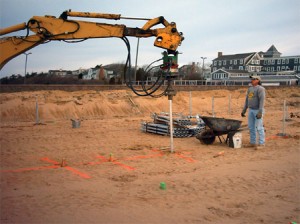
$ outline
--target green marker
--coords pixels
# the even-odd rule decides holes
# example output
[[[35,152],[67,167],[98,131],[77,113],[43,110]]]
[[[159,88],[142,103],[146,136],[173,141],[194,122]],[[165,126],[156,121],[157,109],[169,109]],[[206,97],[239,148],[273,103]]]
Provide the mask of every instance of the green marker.
[[[161,182],[160,185],[160,189],[165,190],[166,190],[166,183],[165,182]]]

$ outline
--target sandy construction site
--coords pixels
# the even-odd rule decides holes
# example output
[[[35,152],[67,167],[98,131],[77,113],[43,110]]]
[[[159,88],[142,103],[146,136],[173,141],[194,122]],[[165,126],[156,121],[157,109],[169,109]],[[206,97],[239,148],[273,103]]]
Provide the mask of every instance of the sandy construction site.
[[[0,94],[1,115],[1,165],[0,169],[1,183],[0,223],[231,223],[281,223],[300,222],[300,120],[297,116],[287,119],[285,130],[288,136],[284,138],[275,135],[282,132],[283,106],[284,99],[288,108],[288,112],[300,115],[300,92],[298,87],[267,88],[265,125],[266,131],[266,147],[260,151],[249,148],[233,149],[217,141],[211,145],[203,145],[195,137],[174,139],[175,153],[169,153],[169,137],[141,132],[140,127],[142,121],[151,121],[151,113],[168,112],[169,106],[167,98],[144,98],[136,96],[128,90],[100,91],[44,91],[5,93]],[[214,97],[214,116],[243,120],[243,125],[247,125],[247,119],[240,116],[244,101],[246,88],[237,89],[233,91],[225,90],[192,91],[192,113],[207,116],[212,116],[212,97]],[[190,109],[189,92],[180,91],[174,98],[172,111],[188,115]],[[71,119],[82,119],[80,128],[72,128]],[[249,131],[243,131],[243,144],[249,143]],[[40,124],[36,125],[36,102],[38,102],[39,120]],[[166,183],[166,189],[160,189],[161,182]],[[229,112],[229,95],[231,98]]]

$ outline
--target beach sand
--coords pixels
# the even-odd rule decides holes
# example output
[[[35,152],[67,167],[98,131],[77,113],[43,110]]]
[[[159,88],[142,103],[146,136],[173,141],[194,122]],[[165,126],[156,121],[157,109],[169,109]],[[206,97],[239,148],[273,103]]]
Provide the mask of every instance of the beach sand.
[[[139,97],[129,91],[79,91],[75,92],[47,91],[4,93],[0,94],[1,114],[1,165],[0,169],[1,183],[0,223],[231,223],[281,223],[300,222],[300,156],[299,152],[300,118],[288,118],[284,130],[288,137],[277,137],[283,130],[283,101],[286,100],[289,111],[300,115],[300,95],[299,88],[267,89],[266,112],[264,120],[266,131],[266,147],[258,151],[251,148],[232,149],[216,140],[213,145],[203,145],[195,137],[174,139],[174,153],[170,153],[170,137],[140,132],[141,121],[151,121],[151,113],[168,112],[169,105],[166,97],[156,99]],[[240,116],[244,101],[246,88],[233,91],[222,90],[196,91],[192,92],[192,115],[212,116],[212,96],[214,96],[214,116],[243,120],[243,125],[247,125],[247,119]],[[190,113],[189,92],[178,92],[173,101],[173,111],[186,115]],[[72,128],[71,119],[81,119],[80,128]],[[247,130],[243,132],[243,144],[249,144],[249,134]],[[38,102],[39,124],[36,124],[36,102]],[[166,183],[166,189],[160,189],[161,182]],[[229,94],[231,99],[229,114]]]

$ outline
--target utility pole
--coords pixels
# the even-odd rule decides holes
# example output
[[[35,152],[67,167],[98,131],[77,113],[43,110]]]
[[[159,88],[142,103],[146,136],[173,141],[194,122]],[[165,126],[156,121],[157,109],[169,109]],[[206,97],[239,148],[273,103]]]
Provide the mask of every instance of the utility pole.
[[[201,57],[202,61],[203,59],[202,72],[202,77],[204,80],[204,60],[208,58],[206,57]]]
[[[26,84],[26,79],[27,65],[27,61],[28,55],[33,54],[30,52],[28,53],[23,53],[26,55],[25,64],[25,69],[24,80],[24,84]]]

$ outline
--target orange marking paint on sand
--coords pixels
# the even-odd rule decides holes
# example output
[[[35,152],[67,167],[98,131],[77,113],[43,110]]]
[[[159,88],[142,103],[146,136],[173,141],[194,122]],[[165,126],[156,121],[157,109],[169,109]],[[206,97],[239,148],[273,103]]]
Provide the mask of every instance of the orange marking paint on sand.
[[[80,176],[80,177],[88,179],[92,177],[87,174],[81,172],[76,169],[69,166],[64,166],[66,167],[62,167],[64,168]]]
[[[113,164],[118,165],[128,170],[135,170],[135,168],[121,163],[116,161],[112,161],[112,163],[115,163]]]
[[[59,166],[55,165],[51,166],[47,166],[35,167],[27,168],[23,168],[12,170],[0,170],[0,172],[5,173],[15,173],[29,171],[39,170],[50,169],[59,168]]]
[[[84,162],[76,164],[77,165],[99,165],[103,163],[103,161],[99,162]]]
[[[51,163],[55,165],[59,165],[61,164],[57,162],[46,157],[42,158],[40,160]]]
[[[121,163],[113,160],[111,161],[105,157],[103,156],[97,156],[97,158],[99,158],[104,162],[110,162],[116,165],[120,166],[125,169],[130,170],[135,170],[135,168]]]
[[[267,137],[266,140],[267,141],[275,139],[280,138],[288,139],[290,137],[288,136],[269,136],[271,137]]]
[[[61,167],[68,170],[74,173],[75,174],[76,174],[83,178],[91,178],[91,176],[89,176],[89,175],[79,171],[76,169],[69,166],[63,166],[65,167]],[[59,164],[58,162],[50,159],[46,157],[40,159],[43,161],[48,162],[56,165]]]
[[[101,159],[103,163],[104,162],[108,162],[109,161],[106,157],[99,155],[101,156],[96,156],[96,157]]]
[[[185,160],[192,163],[192,162],[196,162],[197,161],[189,157],[183,155],[179,153],[175,153],[175,157],[176,156]]]
[[[190,152],[183,152],[181,153],[175,153],[175,157],[176,156],[180,158],[185,159],[187,161],[193,163],[191,162],[195,162],[197,161],[189,157],[188,157],[184,155],[189,155],[192,153]],[[161,152],[162,156],[163,155],[161,150],[157,149],[152,149],[153,152]]]

